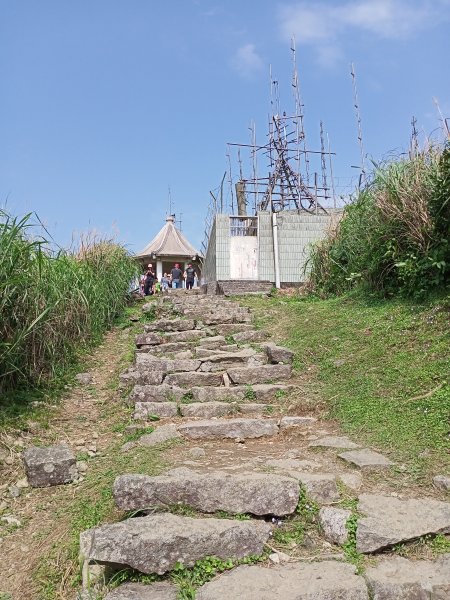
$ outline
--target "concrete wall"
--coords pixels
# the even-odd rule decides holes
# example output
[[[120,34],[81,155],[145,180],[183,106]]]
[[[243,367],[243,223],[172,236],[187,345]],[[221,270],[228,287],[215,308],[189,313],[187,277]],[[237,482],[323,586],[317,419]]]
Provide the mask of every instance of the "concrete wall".
[[[254,277],[262,281],[275,282],[272,228],[272,217],[270,212],[259,212],[258,217],[258,237],[230,237],[230,219],[228,215],[217,215],[212,229],[203,271],[205,282],[226,281],[232,279],[250,279]],[[278,228],[278,243],[280,270],[280,279],[282,283],[301,283],[305,278],[303,271],[308,258],[311,243],[323,238],[333,219],[339,218],[341,212],[337,211],[330,215],[314,215],[304,212],[284,211],[277,214]],[[257,259],[250,262],[252,252]]]
[[[230,279],[230,228],[228,215],[220,214],[215,217],[210,234],[208,246],[203,264],[202,275],[203,279],[206,283],[210,282],[214,282],[220,279]]]

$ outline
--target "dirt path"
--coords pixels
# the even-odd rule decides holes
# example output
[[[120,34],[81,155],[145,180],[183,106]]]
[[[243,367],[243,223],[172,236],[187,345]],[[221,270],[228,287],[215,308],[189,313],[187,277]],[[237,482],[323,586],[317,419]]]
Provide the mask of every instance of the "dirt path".
[[[23,448],[33,444],[50,445],[56,442],[67,442],[79,457],[86,458],[91,469],[95,463],[102,463],[104,468],[108,452],[121,438],[122,434],[113,432],[114,424],[128,418],[116,386],[117,375],[124,367],[124,359],[130,347],[130,330],[115,329],[106,335],[103,342],[86,360],[87,369],[93,378],[89,385],[78,384],[69,390],[51,416],[49,429],[42,429],[38,423],[30,423],[30,430],[15,436],[1,435],[0,440],[2,447],[8,450],[14,461],[10,466],[3,464],[1,468],[1,485],[6,494],[2,503],[3,509],[2,516],[12,516],[20,522],[19,528],[2,522],[0,528],[0,551],[8,559],[3,563],[0,575],[0,590],[8,599],[7,593],[14,600],[42,600],[46,598],[68,598],[74,595],[68,591],[68,584],[73,576],[73,562],[68,560],[66,540],[72,535],[73,508],[79,497],[86,496],[87,480],[65,486],[46,488],[22,488],[19,498],[12,498],[8,490],[25,476],[20,454]]]

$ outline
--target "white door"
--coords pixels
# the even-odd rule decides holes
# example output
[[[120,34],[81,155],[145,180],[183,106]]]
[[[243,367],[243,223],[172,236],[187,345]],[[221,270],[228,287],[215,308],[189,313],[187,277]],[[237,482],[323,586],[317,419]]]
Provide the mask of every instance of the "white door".
[[[230,279],[258,279],[258,246],[257,248],[258,238],[255,236],[230,236]]]

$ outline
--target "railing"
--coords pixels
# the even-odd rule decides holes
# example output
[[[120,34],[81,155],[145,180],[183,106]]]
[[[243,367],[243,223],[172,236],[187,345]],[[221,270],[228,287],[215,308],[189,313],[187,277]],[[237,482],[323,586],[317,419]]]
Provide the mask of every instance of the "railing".
[[[230,216],[230,236],[257,236],[257,217],[255,216],[247,217],[249,216]]]

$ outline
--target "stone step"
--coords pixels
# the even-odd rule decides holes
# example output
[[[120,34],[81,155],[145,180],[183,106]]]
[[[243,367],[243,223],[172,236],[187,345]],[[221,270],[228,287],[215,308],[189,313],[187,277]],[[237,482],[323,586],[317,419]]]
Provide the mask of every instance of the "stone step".
[[[135,341],[136,346],[139,348],[142,346],[152,346],[161,344],[163,340],[162,336],[155,333],[143,333],[145,334],[140,334],[136,336]]]
[[[250,323],[231,323],[227,324],[217,324],[213,326],[213,328],[217,335],[229,336],[229,335],[233,336],[237,333],[241,333],[245,331],[254,331],[254,326]]]
[[[256,330],[251,330],[247,331],[241,331],[243,332],[233,334],[233,338],[235,341],[240,343],[245,342],[262,342],[266,340],[270,337],[266,331],[260,330],[255,331]]]
[[[289,365],[280,365],[264,365],[251,367],[233,368],[227,370],[228,375],[234,384],[242,384],[249,385],[258,384],[270,381],[283,380],[291,379],[292,371],[292,367]]]
[[[196,326],[195,320],[189,319],[159,319],[144,326],[144,332],[178,332],[190,330],[194,330]]]
[[[119,376],[119,383],[120,387],[126,387],[132,385],[153,385],[157,386],[161,384],[164,378],[165,373],[160,371],[152,370],[148,370],[144,371],[133,368],[129,368]]]
[[[240,413],[247,414],[262,414],[267,411],[273,409],[273,405],[256,403],[250,403],[246,404],[225,402],[205,402],[203,403],[197,402],[191,403],[183,403],[179,405],[179,410],[183,417],[196,417],[205,419],[209,419],[213,417],[218,417]]]
[[[427,598],[435,600],[448,600],[450,596],[450,553],[431,561],[427,560],[410,560],[400,557],[392,557],[381,559],[376,566],[369,566],[364,574],[373,600],[419,600]]]
[[[282,516],[294,513],[298,503],[300,490],[298,482],[291,478],[278,475],[253,473],[235,474],[220,471],[206,474],[200,474],[187,470],[180,474],[176,471],[172,474],[152,477],[138,474],[128,474],[117,477],[114,483],[113,492],[116,505],[120,510],[142,510],[157,506],[168,506],[181,503],[203,513],[213,513],[217,511],[225,511],[231,514],[239,514],[248,513],[261,516],[270,515]]]
[[[169,373],[197,371],[201,365],[201,361],[194,359],[169,359],[156,357],[150,354],[143,353],[145,354],[137,354],[135,358],[136,369],[145,369],[157,371],[165,373]]]
[[[193,342],[169,342],[154,346],[147,346],[143,345],[135,352],[142,353],[144,352],[156,355],[161,355],[174,354],[172,353],[188,350],[192,348]]]
[[[162,339],[161,343],[178,342],[194,342],[199,340],[205,336],[205,332],[199,328],[194,330],[189,330],[177,332],[171,332],[165,333]]]
[[[165,378],[164,382],[168,385],[185,388],[189,388],[201,386],[219,386],[223,383],[223,379],[220,373],[196,372],[180,372],[176,373],[168,374]]]
[[[358,519],[356,542],[358,552],[365,553],[371,553],[388,548],[398,543],[405,542],[430,534],[450,534],[450,503],[434,500],[430,498],[402,500],[394,497],[367,494],[363,494],[359,496],[358,512],[365,516]]]
[[[294,356],[294,352],[287,348],[271,343],[266,342],[262,347],[265,351],[269,362],[273,364],[283,363],[286,364],[292,364]]]
[[[293,390],[295,386],[279,384],[257,384],[252,386],[243,386],[221,387],[216,388],[212,387],[192,387],[191,392],[195,401],[199,402],[222,401],[230,401],[253,400],[267,402],[278,400],[280,395],[286,394]]]
[[[239,438],[243,439],[250,438],[257,438],[267,436],[273,436],[278,434],[278,427],[276,419],[253,419],[237,418],[234,419],[193,421],[185,424],[181,424],[178,428],[179,433],[183,436],[192,439],[206,439],[217,438],[221,439],[228,438],[234,439]]]
[[[196,600],[222,600],[226,599],[241,600],[369,600],[368,591],[363,577],[355,574],[356,570],[353,565],[331,561],[325,561],[308,564],[301,563],[278,565],[269,568],[261,566],[241,566],[214,579],[200,588],[196,595]]]
[[[148,585],[137,583],[126,583],[121,585],[110,592],[105,596],[104,600],[178,600],[178,588],[174,584],[167,582],[155,582]]]
[[[370,471],[390,468],[394,463],[379,453],[367,448],[364,448],[359,450],[354,450],[339,454],[338,456],[346,462],[366,471]]]
[[[199,348],[217,349],[226,343],[225,337],[223,336],[210,336],[212,337],[201,338],[198,345]]]
[[[152,416],[156,416],[162,418],[176,417],[178,414],[178,408],[176,402],[136,402],[133,417],[134,420],[147,420]]]
[[[164,383],[160,385],[135,385],[128,397],[128,404],[133,405],[137,402],[160,402],[171,401],[180,402],[187,393],[186,389],[171,386]]]
[[[80,554],[85,566],[83,573],[87,573],[89,564],[97,563],[119,567],[130,567],[146,574],[154,573],[163,574],[171,570],[180,562],[187,566],[191,566],[197,561],[209,556],[215,556],[223,560],[248,556],[261,553],[271,531],[271,525],[260,521],[243,521],[211,518],[199,519],[183,517],[167,513],[128,519],[118,523],[105,525],[84,531],[80,536]]]

